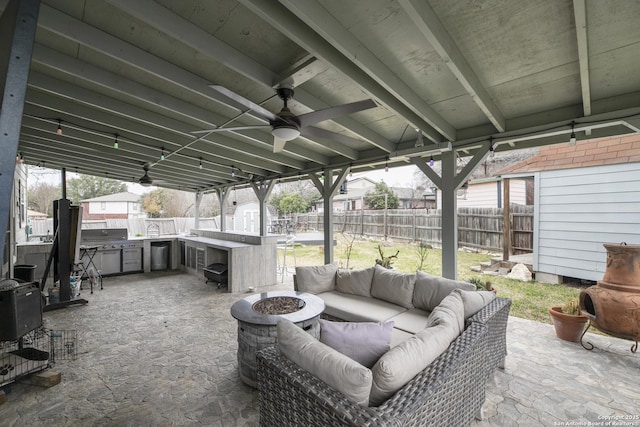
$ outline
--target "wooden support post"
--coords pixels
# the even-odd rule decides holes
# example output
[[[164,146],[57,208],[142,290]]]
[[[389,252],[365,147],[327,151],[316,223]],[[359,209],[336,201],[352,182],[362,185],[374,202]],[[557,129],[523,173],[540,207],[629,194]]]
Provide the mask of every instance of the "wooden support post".
[[[503,201],[503,261],[508,261],[511,253],[511,232],[510,209],[510,181],[508,177],[503,180],[503,190],[504,194]]]

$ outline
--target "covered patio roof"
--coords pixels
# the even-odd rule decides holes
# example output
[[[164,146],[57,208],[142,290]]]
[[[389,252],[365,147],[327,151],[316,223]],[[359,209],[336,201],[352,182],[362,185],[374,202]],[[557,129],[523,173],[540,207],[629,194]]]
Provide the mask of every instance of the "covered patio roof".
[[[496,151],[567,141],[573,129],[578,139],[634,132],[640,127],[640,29],[637,24],[640,4],[632,0],[609,2],[582,0],[481,3],[470,1],[371,0],[349,1],[302,1],[108,0],[44,0],[40,2],[18,149],[26,163],[137,182],[147,162],[154,185],[204,192],[231,185],[245,185],[252,180],[294,177],[311,172],[349,167],[355,171],[406,164],[411,156],[440,158],[440,143],[450,142],[461,157],[472,155],[491,139]],[[375,108],[317,123],[317,128],[338,133],[347,139],[320,132],[290,141],[280,153],[274,153],[270,128],[196,134],[190,132],[225,127],[265,124],[265,120],[210,85],[219,85],[276,114],[283,106],[274,89],[283,84],[294,86],[295,94],[289,106],[294,115],[371,98]],[[3,12],[11,2],[0,0]]]
[[[13,106],[2,111],[5,134],[2,144],[10,155],[0,162],[3,178],[11,175],[15,155],[27,163],[139,183],[147,168],[150,184],[200,193],[216,191],[222,200],[231,187],[253,186],[262,205],[275,182],[309,176],[328,202],[345,173],[415,163],[443,192],[443,250],[449,254],[442,274],[455,275],[455,191],[490,151],[502,151],[640,131],[640,2],[634,1],[561,0],[480,2],[472,0],[357,0],[349,1],[175,0],[0,0],[4,28],[13,28],[13,22],[33,23],[33,45],[5,30],[1,35],[6,57],[12,46],[25,45],[22,55],[3,58],[10,65],[30,56],[29,66],[9,73],[23,90],[11,94]],[[314,122],[277,151],[270,123],[284,106],[275,89],[284,86],[296,92],[287,105],[295,116],[368,99],[375,103],[363,110],[345,108],[340,113],[305,116]],[[431,158],[443,160],[440,176],[427,165]],[[325,216],[325,233],[331,234],[331,216]],[[29,29],[18,26],[18,31],[28,35]],[[298,127],[288,118],[286,127]],[[321,183],[320,173],[330,177]]]

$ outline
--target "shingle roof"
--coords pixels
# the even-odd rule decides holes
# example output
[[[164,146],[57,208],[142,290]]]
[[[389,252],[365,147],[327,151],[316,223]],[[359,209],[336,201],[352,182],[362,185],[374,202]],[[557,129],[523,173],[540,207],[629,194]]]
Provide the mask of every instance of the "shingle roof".
[[[640,134],[636,134],[580,141],[574,146],[567,143],[541,147],[538,155],[510,166],[500,171],[499,175],[562,169],[640,162]]]
[[[137,202],[141,199],[141,195],[129,192],[121,192],[113,194],[101,196],[89,199],[81,200],[81,202]]]

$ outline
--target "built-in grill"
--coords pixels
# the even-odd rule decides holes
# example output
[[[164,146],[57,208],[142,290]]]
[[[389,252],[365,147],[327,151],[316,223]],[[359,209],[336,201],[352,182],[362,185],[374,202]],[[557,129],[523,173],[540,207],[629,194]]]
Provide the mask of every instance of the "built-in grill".
[[[640,246],[629,245],[623,244],[618,245],[606,244],[607,256],[606,271],[601,281],[581,292],[580,297],[580,311],[589,318],[590,324],[599,330],[615,337],[636,341],[630,350],[636,353],[640,339]]]
[[[143,269],[142,260],[143,240],[128,240],[128,230],[125,228],[112,228],[110,229],[83,229],[81,233],[81,248],[95,248],[95,255],[93,259],[94,268],[100,271],[102,276],[127,272],[140,271]],[[86,265],[91,252],[84,251],[85,255],[82,260]]]

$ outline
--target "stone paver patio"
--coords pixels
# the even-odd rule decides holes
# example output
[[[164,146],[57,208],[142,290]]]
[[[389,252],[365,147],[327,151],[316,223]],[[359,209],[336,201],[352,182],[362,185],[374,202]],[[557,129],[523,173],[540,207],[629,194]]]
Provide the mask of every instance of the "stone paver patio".
[[[179,273],[154,272],[155,273],[105,278],[104,290],[81,294],[90,304],[45,313],[45,326],[54,330],[76,329],[78,337],[78,359],[59,361],[54,368],[62,373],[62,383],[49,389],[18,383],[9,386],[6,403],[0,406],[0,426],[258,426],[258,392],[243,384],[238,377],[236,357],[236,322],[229,313],[230,305],[247,294],[229,294],[195,277]],[[487,389],[486,420],[474,424],[478,426],[517,426],[608,425],[640,426],[640,389],[636,383],[640,367],[640,354],[630,353],[631,342],[594,334],[587,335],[597,348],[588,352],[578,345],[556,339],[552,326],[512,317],[509,322],[508,341],[509,353],[504,371],[498,371]],[[293,289],[289,275],[284,284],[267,290]]]

